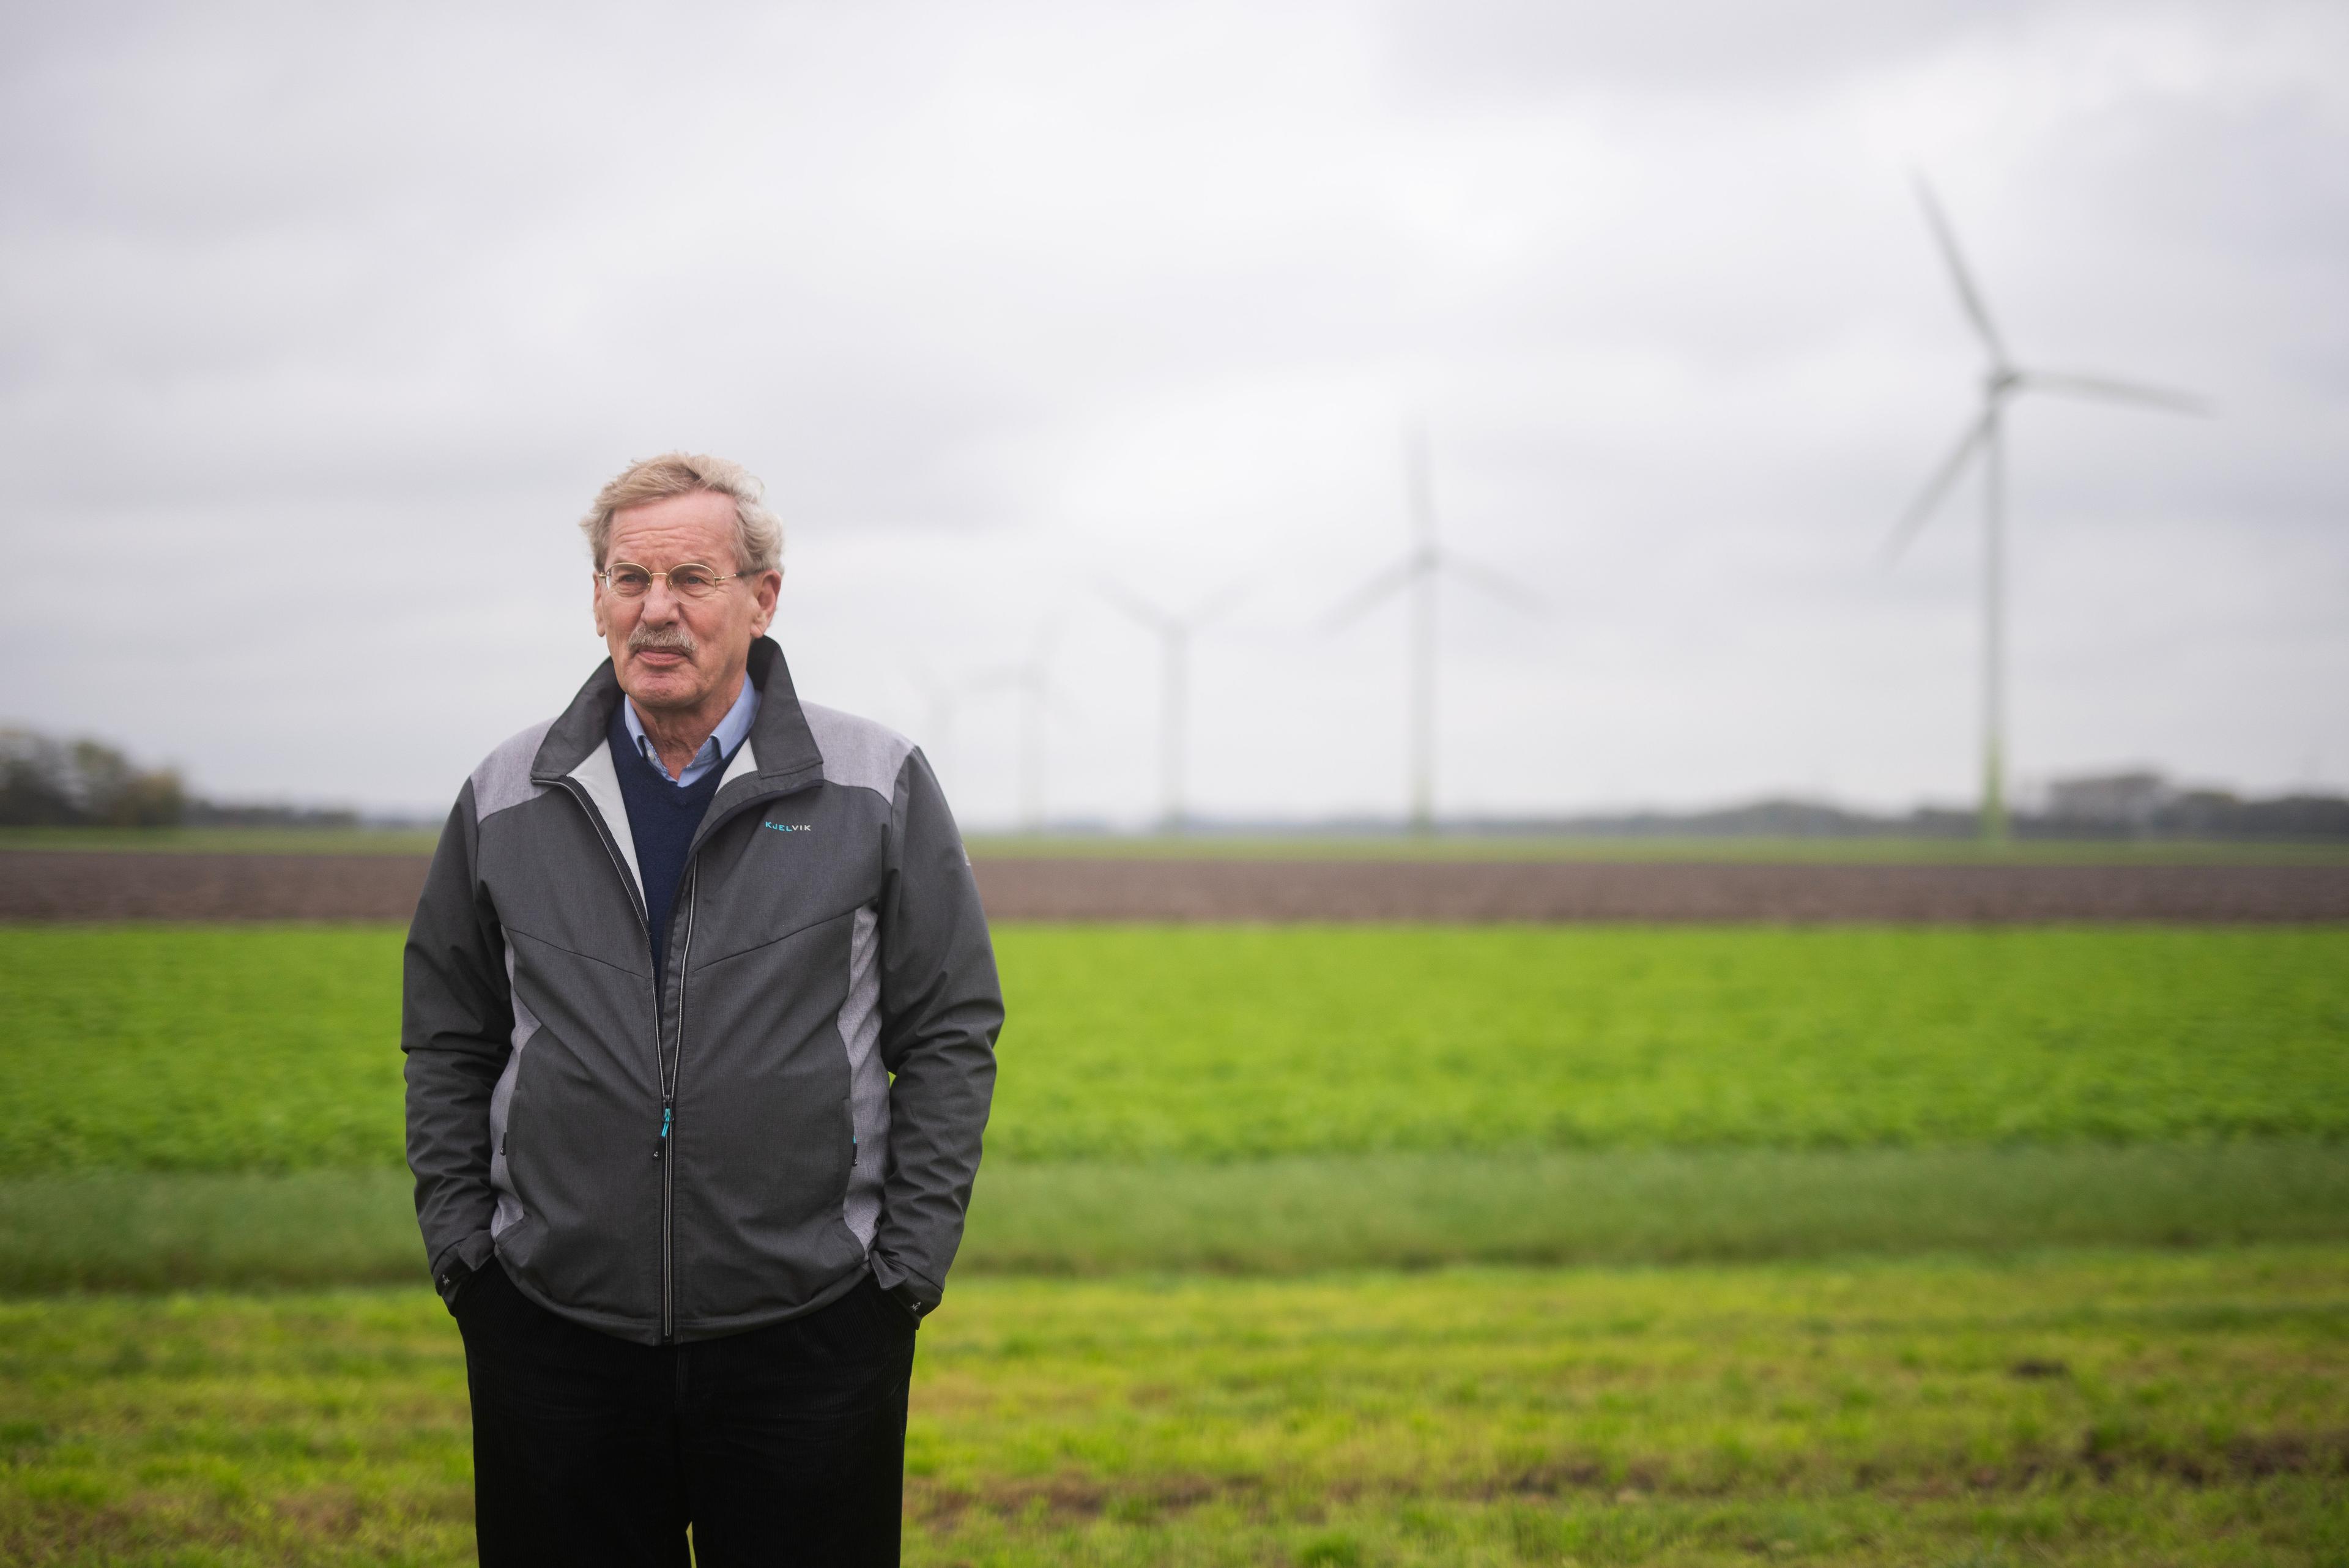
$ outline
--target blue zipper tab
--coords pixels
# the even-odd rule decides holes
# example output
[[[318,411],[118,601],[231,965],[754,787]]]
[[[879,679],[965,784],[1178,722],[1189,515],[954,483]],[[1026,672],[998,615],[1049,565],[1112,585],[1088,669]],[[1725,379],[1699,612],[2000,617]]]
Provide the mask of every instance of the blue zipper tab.
[[[672,1107],[665,1103],[661,1127],[653,1153],[653,1158],[657,1160],[661,1159],[669,1134],[672,1117]]]

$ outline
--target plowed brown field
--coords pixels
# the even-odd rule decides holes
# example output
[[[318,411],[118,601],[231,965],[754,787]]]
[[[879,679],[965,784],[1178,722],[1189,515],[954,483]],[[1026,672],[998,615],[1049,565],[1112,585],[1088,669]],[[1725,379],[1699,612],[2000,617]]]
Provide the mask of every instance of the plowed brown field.
[[[1054,920],[1847,921],[1991,923],[2076,921],[2349,921],[2349,866],[1916,865],[1009,858],[977,863],[982,895],[992,918]],[[413,857],[44,851],[0,851],[0,919],[407,919],[422,884],[426,861]]]

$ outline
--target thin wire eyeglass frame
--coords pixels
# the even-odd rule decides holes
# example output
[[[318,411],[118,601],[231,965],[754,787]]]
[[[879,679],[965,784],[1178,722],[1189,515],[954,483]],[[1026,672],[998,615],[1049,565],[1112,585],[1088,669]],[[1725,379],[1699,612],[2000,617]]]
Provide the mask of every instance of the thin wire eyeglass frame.
[[[681,597],[701,599],[714,594],[722,584],[739,577],[741,573],[718,575],[704,564],[689,562],[666,571],[655,572],[632,562],[616,562],[596,574],[606,589],[618,597],[632,599],[644,597],[649,593],[653,579],[667,581],[672,593]],[[642,574],[645,579],[642,587],[632,591],[614,580],[615,573],[628,571]],[[704,575],[695,586],[681,585],[675,579],[678,573],[698,573]]]

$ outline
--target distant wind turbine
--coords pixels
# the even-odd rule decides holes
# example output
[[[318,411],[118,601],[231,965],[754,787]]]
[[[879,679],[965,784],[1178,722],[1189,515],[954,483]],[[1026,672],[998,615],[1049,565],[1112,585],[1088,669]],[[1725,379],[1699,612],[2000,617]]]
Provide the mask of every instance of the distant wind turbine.
[[[1439,546],[1424,427],[1415,420],[1406,427],[1404,441],[1408,502],[1413,536],[1412,547],[1401,561],[1371,578],[1332,612],[1325,625],[1334,631],[1406,587],[1411,591],[1411,636],[1408,692],[1410,821],[1413,833],[1424,835],[1433,831],[1436,749],[1436,620],[1438,579],[1446,573],[1507,604],[1538,613],[1544,603],[1496,572]]]
[[[1050,711],[1067,711],[1050,677],[1050,661],[1063,628],[1056,618],[1040,624],[1027,659],[1020,663],[1001,668],[978,679],[971,688],[972,692],[1008,689],[1017,691],[1020,700],[1021,731],[1019,790],[1022,827],[1030,834],[1040,831],[1046,819],[1046,722]]]
[[[1237,587],[1226,587],[1193,605],[1186,612],[1172,611],[1132,593],[1114,583],[1105,581],[1098,586],[1106,597],[1158,638],[1161,653],[1161,747],[1162,831],[1181,834],[1185,823],[1185,803],[1189,649],[1192,635],[1226,611],[1238,596]]]
[[[2007,401],[2023,391],[2034,390],[2194,414],[2209,411],[2203,400],[2186,394],[2107,377],[2025,370],[2013,362],[1962,259],[1953,233],[1929,184],[1920,176],[1914,185],[1935,240],[1948,267],[1961,306],[1987,350],[1981,411],[1966,427],[1958,443],[1896,526],[1885,548],[1888,564],[1900,556],[1977,455],[1984,472],[1983,642],[1983,749],[1980,833],[1988,842],[2002,840],[2006,833],[2004,739],[2005,710],[2004,416]]]
[[[968,691],[939,677],[928,665],[916,662],[908,667],[909,678],[924,697],[926,708],[925,733],[920,743],[935,770],[943,772],[951,748],[956,719]]]

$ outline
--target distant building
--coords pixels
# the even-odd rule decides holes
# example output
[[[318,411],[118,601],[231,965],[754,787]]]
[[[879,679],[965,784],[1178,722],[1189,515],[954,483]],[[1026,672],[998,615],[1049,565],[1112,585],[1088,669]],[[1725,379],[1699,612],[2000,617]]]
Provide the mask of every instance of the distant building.
[[[2058,823],[2143,830],[2149,828],[2179,799],[2179,792],[2158,772],[2137,771],[2051,781],[2047,788],[2047,815]]]

